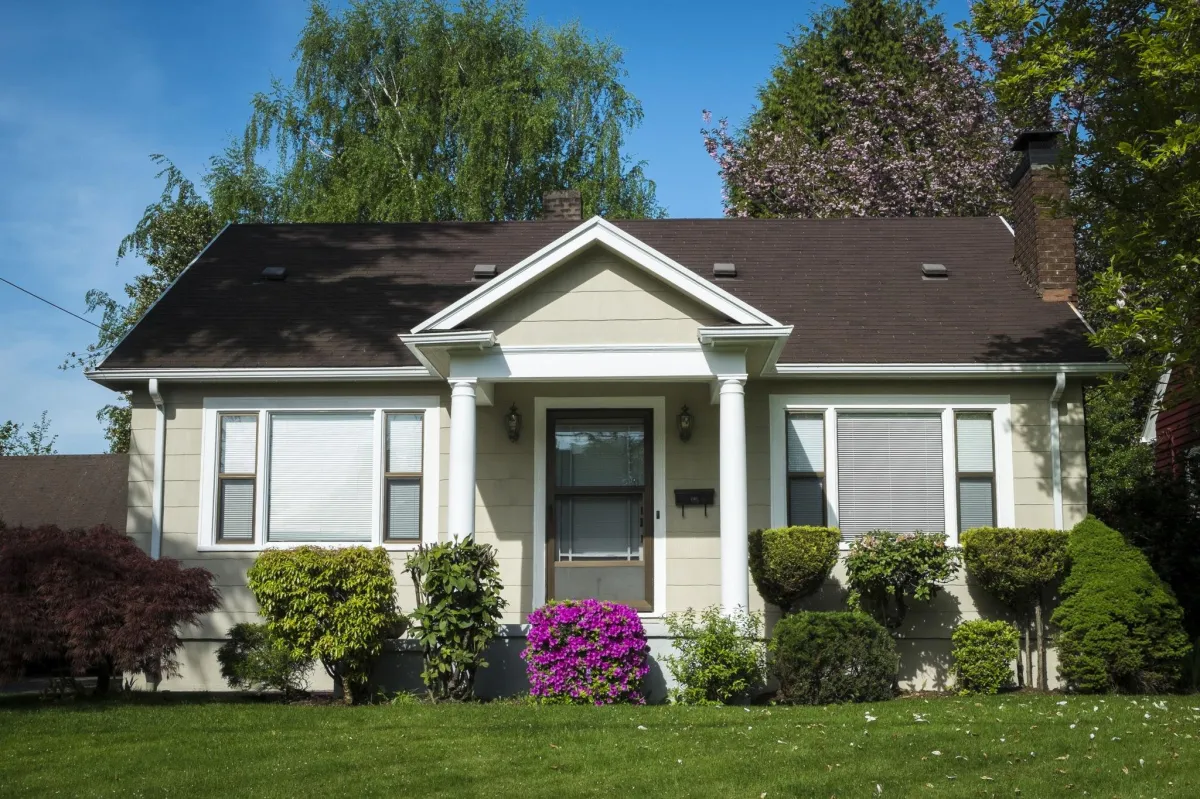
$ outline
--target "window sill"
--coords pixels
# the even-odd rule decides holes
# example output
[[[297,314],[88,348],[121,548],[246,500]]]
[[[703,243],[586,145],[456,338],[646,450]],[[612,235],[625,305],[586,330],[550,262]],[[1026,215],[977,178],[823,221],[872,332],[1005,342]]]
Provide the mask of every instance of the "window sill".
[[[365,547],[370,548],[381,547],[388,551],[407,552],[415,551],[421,542],[402,543],[392,542],[379,543],[375,542],[309,542],[299,543],[201,544],[197,546],[197,552],[232,552],[253,553],[272,550],[295,549],[304,546],[315,546],[325,548],[336,549],[356,547]]]

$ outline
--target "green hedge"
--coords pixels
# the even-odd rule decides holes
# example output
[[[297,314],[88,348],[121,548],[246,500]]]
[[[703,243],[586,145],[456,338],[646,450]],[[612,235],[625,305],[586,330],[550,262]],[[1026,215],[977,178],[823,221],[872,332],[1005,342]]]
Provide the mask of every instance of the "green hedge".
[[[893,683],[898,663],[894,642],[885,628],[865,614],[852,612],[801,612],[784,617],[774,628],[769,648],[772,655],[771,671],[779,683],[778,700],[785,703],[824,704],[886,700],[893,696]]]
[[[1015,627],[1007,622],[978,619],[961,623],[952,634],[953,653],[958,684],[960,691],[973,694],[995,694],[1013,683],[1013,663],[1019,655],[1019,635]]]
[[[1183,663],[1190,648],[1182,623],[1182,610],[1170,590],[1155,573],[1144,555],[1126,542],[1121,534],[1090,516],[1071,531],[1068,546],[1071,568],[1061,590],[1065,599],[1051,618],[1060,630],[1058,642],[1060,676],[1071,690],[1086,692],[1163,692],[1179,686]]]
[[[818,590],[828,577],[837,560],[841,536],[838,528],[794,526],[751,531],[748,542],[749,562],[752,577],[762,597],[786,613],[791,611],[800,600]]]

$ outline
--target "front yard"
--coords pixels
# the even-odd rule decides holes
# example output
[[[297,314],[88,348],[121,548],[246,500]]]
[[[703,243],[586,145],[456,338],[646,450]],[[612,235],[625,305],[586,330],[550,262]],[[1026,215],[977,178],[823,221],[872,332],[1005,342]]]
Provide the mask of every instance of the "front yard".
[[[289,706],[256,702],[177,701],[151,695],[123,701],[51,705],[25,699],[0,699],[0,792],[5,796],[59,795],[70,796],[443,796],[450,797],[685,796],[728,797],[1004,796],[1187,797],[1200,795],[1200,697],[1067,697],[1012,694],[993,698],[908,698],[884,703],[821,708],[541,707],[518,705]]]

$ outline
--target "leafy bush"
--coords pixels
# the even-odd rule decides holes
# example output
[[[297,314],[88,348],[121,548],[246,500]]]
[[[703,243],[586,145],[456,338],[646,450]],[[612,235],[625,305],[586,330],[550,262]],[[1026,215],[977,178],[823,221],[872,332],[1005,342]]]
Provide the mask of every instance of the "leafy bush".
[[[683,704],[714,705],[728,703],[746,695],[764,683],[765,648],[761,640],[762,615],[740,609],[732,618],[725,615],[715,606],[700,612],[698,616],[690,609],[685,612],[669,614],[664,618],[677,654],[662,658],[678,685],[671,692],[673,701]]]
[[[870,612],[890,629],[895,630],[901,626],[906,615],[908,598],[928,602],[933,599],[939,587],[954,577],[960,567],[957,552],[946,545],[946,536],[942,534],[897,534],[884,531],[874,531],[852,543],[846,561],[851,607],[857,605]]]
[[[266,624],[242,623],[230,628],[226,642],[218,649],[217,658],[222,675],[232,689],[279,690],[288,698],[307,692],[307,675],[312,667],[312,660],[296,657],[286,642],[271,633]]]
[[[220,604],[219,592],[212,586],[213,574],[201,568],[182,568],[176,560],[149,558],[130,538],[107,527],[66,530],[51,525],[37,528],[9,527],[0,536],[0,675],[18,676],[27,664],[50,660],[64,661],[75,676],[94,669],[98,676],[96,693],[106,693],[114,673],[143,674],[152,682],[179,672],[175,654],[182,643],[177,632],[181,625],[194,624]]]
[[[372,669],[386,639],[401,635],[406,621],[396,608],[394,578],[388,553],[381,548],[326,548],[308,546],[292,549],[263,551],[248,571],[247,581],[260,606],[270,634],[285,642],[293,659],[320,662],[349,704],[369,700],[369,685]]]
[[[963,557],[969,574],[987,591],[1014,611],[1027,623],[1032,618],[1037,637],[1039,658],[1038,686],[1044,690],[1048,687],[1043,615],[1044,595],[1047,588],[1064,574],[1067,566],[1067,547],[1068,533],[1062,530],[998,528],[985,527],[965,531],[961,537]],[[1026,638],[1026,662],[1031,665],[1027,633]]]
[[[1012,663],[1019,655],[1019,633],[1012,624],[1002,621],[979,620],[963,622],[952,633],[953,655],[955,660],[958,685],[962,692],[976,694],[995,694],[1012,684]]]
[[[648,672],[648,646],[643,625],[634,609],[617,603],[587,599],[551,602],[531,613],[527,646],[522,655],[526,662],[532,697],[542,702],[572,704],[612,704],[621,702],[644,703],[640,684]]]
[[[412,633],[422,644],[424,655],[423,680],[435,699],[464,700],[471,697],[478,670],[487,666],[482,654],[499,630],[499,620],[507,602],[500,596],[503,588],[493,547],[468,540],[422,547],[409,556],[405,569],[412,577],[416,589],[417,607],[413,614],[414,626]]]
[[[751,574],[761,595],[786,613],[792,611],[800,600],[818,590],[825,581],[836,564],[841,536],[837,528],[792,526],[750,532],[748,545]]]
[[[1071,568],[1061,590],[1065,598],[1051,619],[1058,627],[1059,673],[1069,688],[1082,692],[1160,692],[1176,688],[1180,682],[1182,666],[1190,645],[1182,624],[1182,611],[1174,596],[1150,566],[1145,556],[1125,541],[1121,534],[1090,516],[1071,530],[1068,547]]]
[[[895,646],[887,630],[865,614],[852,612],[801,612],[785,617],[775,626],[769,646],[772,655],[771,670],[779,684],[778,700],[785,703],[822,704],[887,700],[893,696],[893,682],[898,662]]]

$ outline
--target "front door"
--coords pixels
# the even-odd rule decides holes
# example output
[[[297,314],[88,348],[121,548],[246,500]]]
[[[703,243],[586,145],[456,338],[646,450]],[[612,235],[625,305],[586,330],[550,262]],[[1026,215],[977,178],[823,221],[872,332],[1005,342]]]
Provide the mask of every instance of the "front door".
[[[652,610],[653,485],[652,410],[555,410],[548,410],[547,462],[547,596],[551,599],[596,599],[617,601],[644,611]]]

